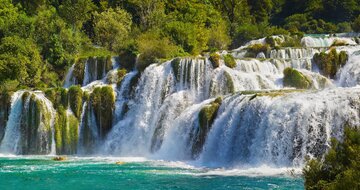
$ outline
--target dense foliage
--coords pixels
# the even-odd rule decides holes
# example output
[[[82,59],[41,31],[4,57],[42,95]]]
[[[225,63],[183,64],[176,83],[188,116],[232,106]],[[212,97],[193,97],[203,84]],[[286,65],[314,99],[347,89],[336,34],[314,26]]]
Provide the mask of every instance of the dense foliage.
[[[319,160],[309,160],[306,166],[303,171],[305,179],[305,185],[306,189],[316,190],[337,189],[342,189],[346,190],[355,189],[360,189],[360,156],[359,158],[360,150],[360,133],[359,129],[353,129],[349,127],[345,127],[345,133],[343,141],[339,142],[338,140],[334,139],[332,141],[332,148],[328,152],[323,161]]]
[[[299,36],[303,33],[326,33],[360,31],[360,2],[356,0],[304,0],[243,0],[239,1],[229,0],[118,0],[35,0],[28,1],[19,0],[1,0],[0,5],[0,83],[4,86],[9,83],[16,88],[27,86],[35,88],[42,87],[59,87],[70,65],[84,58],[96,56],[122,55],[126,69],[132,69],[135,63],[134,59],[140,54],[136,67],[141,71],[150,64],[159,60],[188,55],[197,55],[203,52],[213,52],[220,49],[235,48],[250,40],[275,34],[295,34]],[[262,52],[266,53],[267,47],[254,47],[253,52]],[[232,60],[228,57],[226,63],[231,64]]]

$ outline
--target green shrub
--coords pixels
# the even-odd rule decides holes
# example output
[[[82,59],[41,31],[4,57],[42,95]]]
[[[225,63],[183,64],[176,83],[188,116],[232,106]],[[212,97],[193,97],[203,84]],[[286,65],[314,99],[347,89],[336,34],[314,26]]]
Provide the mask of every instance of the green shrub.
[[[31,87],[35,87],[40,80],[43,67],[42,66],[43,63],[38,49],[35,43],[30,39],[23,39],[17,36],[10,37],[6,37],[1,39],[0,48],[0,84],[8,80],[17,80],[21,85],[25,85]]]
[[[128,70],[132,70],[135,66],[137,57],[137,53],[133,51],[127,49],[122,51],[121,51],[119,55],[119,61],[120,65]]]
[[[335,139],[332,139],[331,144],[331,149],[328,151],[323,160],[323,162],[321,158],[309,160],[303,170],[305,181],[305,188],[317,190],[318,189],[346,189],[344,190],[360,189],[360,185],[359,181],[360,177],[360,161],[359,157],[360,153],[360,133],[359,129],[355,128],[351,128],[349,125],[345,124],[344,129],[344,140],[341,142]]]
[[[266,44],[267,44],[272,48],[274,48],[279,44],[276,39],[272,36],[269,36],[265,38],[265,40]]]
[[[127,43],[127,39],[129,35],[131,28],[132,23],[131,16],[129,13],[122,9],[118,8],[114,9],[110,8],[105,11],[101,13],[94,12],[94,30],[96,42],[102,46],[106,47],[110,50],[118,50],[126,47]]]
[[[209,55],[211,56],[210,57],[209,59],[212,64],[213,68],[218,68],[220,65],[220,55],[217,53],[213,53]]]
[[[153,63],[155,63],[160,59],[169,59],[176,56],[181,55],[182,50],[177,46],[172,43],[169,39],[169,38],[161,36],[159,32],[157,31],[150,31],[139,36],[136,42],[137,42],[138,48],[140,54],[136,63],[136,67],[140,72],[144,71],[146,67]]]
[[[318,66],[322,74],[327,77],[333,78],[335,77],[337,72],[341,67],[345,65],[348,59],[348,56],[346,52],[344,51],[337,53],[336,49],[331,49],[329,53],[327,54],[324,52],[318,53],[314,55],[313,59],[314,63]]]
[[[236,66],[236,62],[234,58],[231,54],[228,54],[224,55],[224,61],[226,66],[230,68],[235,68]]]
[[[302,47],[301,41],[301,37],[297,36],[299,35],[296,35],[292,36],[285,36],[285,39],[283,43],[282,42],[280,46],[283,47]]]
[[[360,15],[357,17],[356,18],[352,24],[352,28],[354,32],[360,32]]]
[[[310,79],[309,79],[300,72],[295,69],[290,68],[286,68],[283,72],[284,74],[283,85],[289,87],[294,87],[298,89],[306,89],[310,88],[312,83]]]
[[[117,78],[118,82],[117,80],[117,85],[120,85],[123,79],[127,73],[127,70],[125,69],[118,69],[117,74]]]
[[[250,57],[255,58],[258,54],[262,52],[263,53],[266,55],[268,54],[270,50],[270,46],[268,44],[262,45],[264,44],[254,44],[247,47],[247,50],[246,57]]]

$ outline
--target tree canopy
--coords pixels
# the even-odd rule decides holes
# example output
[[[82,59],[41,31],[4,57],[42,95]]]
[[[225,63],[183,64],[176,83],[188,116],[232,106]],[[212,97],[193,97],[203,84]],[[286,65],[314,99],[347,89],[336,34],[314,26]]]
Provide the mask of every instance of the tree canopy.
[[[354,0],[219,0],[1,0],[0,5],[0,37],[2,50],[0,56],[1,81],[11,81],[16,80],[14,84],[35,86],[55,86],[61,82],[50,82],[54,80],[63,80],[66,71],[75,60],[89,55],[94,56],[101,54],[117,55],[123,52],[128,52],[141,55],[142,67],[154,62],[158,59],[167,59],[178,56],[189,55],[198,55],[204,52],[211,52],[222,49],[237,48],[250,40],[276,34],[328,33],[360,31],[360,1]],[[12,46],[12,52],[5,49]]]

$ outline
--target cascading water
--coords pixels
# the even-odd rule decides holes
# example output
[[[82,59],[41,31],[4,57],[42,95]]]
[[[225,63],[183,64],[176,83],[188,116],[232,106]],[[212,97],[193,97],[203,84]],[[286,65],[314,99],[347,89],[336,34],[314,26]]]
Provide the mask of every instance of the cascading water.
[[[52,103],[40,92],[18,91],[13,96],[11,103],[11,110],[6,127],[5,135],[1,143],[0,148],[1,152],[21,154],[55,154],[54,126],[55,114]]]
[[[360,84],[358,77],[359,49],[353,39],[342,37],[306,37],[301,40],[304,47],[295,47],[277,48],[261,54],[260,58],[245,58],[247,47],[253,44],[266,44],[265,38],[251,42],[245,46],[230,52],[222,52],[221,56],[228,54],[234,55],[236,64],[234,68],[228,67],[222,58],[219,63],[219,67],[214,68],[210,58],[204,57],[176,59],[159,64],[151,64],[143,72],[131,71],[124,76],[119,75],[121,65],[113,58],[111,62],[95,58],[79,61],[71,67],[65,81],[64,87],[68,88],[72,85],[82,84],[82,95],[78,107],[79,113],[65,106],[65,129],[78,127],[78,142],[75,148],[63,142],[62,137],[49,142],[44,134],[56,135],[38,130],[35,141],[42,142],[51,150],[60,149],[68,153],[75,153],[84,155],[99,154],[122,156],[141,156],[159,159],[178,160],[191,160],[202,166],[219,167],[254,167],[266,164],[275,167],[298,167],[303,165],[306,156],[321,157],[329,147],[329,141],[331,137],[341,138],[344,125],[360,126],[360,89],[355,87]],[[52,125],[55,117],[54,108],[41,93],[20,91],[12,95],[11,108],[0,151],[19,154],[48,154],[52,151],[39,148],[31,152],[23,152],[23,143],[30,137],[25,137],[21,131],[28,129],[24,122],[35,105],[29,100],[32,95],[41,102],[40,116],[50,113],[51,119],[41,119],[38,129],[43,129]],[[337,40],[346,41],[350,46],[335,48],[339,51],[346,51],[349,56],[347,64],[338,71],[335,79],[329,79],[320,74],[319,70],[313,60],[315,54],[326,50]],[[296,69],[309,84],[309,89],[299,90],[284,88],[284,70],[289,67]],[[277,35],[277,41],[282,43],[287,39]],[[107,100],[115,95],[114,102]],[[31,94],[24,98],[24,93]]]

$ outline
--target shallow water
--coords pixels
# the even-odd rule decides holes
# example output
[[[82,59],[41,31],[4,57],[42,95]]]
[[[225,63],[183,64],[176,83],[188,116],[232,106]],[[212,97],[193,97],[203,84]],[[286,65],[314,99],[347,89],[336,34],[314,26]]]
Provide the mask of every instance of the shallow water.
[[[24,157],[0,157],[0,190],[11,189],[94,189],[304,189],[303,184],[303,179],[299,176],[291,176],[280,169],[273,169],[265,168],[241,170],[239,169],[219,169],[197,168],[182,162],[150,161],[143,158],[103,158],[98,157],[86,158],[70,157],[67,161],[59,162],[51,160],[51,157],[40,157],[36,156]],[[122,161],[121,166],[114,163],[118,161]]]

